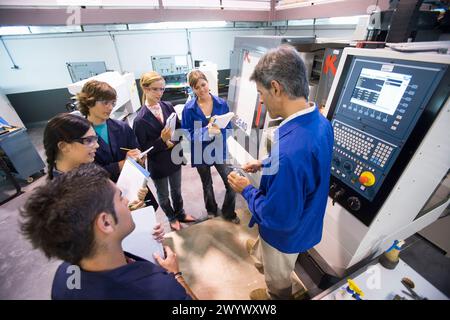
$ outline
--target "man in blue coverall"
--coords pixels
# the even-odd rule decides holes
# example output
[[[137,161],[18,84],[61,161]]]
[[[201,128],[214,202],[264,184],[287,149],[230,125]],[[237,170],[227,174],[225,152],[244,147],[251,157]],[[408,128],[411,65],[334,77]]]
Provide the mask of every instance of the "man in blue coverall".
[[[308,101],[309,89],[305,65],[297,51],[291,46],[283,45],[266,53],[259,61],[250,79],[255,81],[260,98],[272,118],[282,117],[283,121],[275,132],[275,140],[268,158],[262,161],[253,161],[244,165],[243,170],[247,172],[255,172],[262,169],[262,176],[259,188],[255,188],[247,178],[233,172],[227,177],[231,187],[245,198],[252,216],[248,227],[258,224],[259,236],[256,242],[249,240],[247,244],[247,249],[255,260],[255,265],[264,274],[267,287],[254,290],[250,293],[250,299],[296,299],[303,290],[300,286],[301,282],[295,274],[294,269],[298,255],[320,242],[328,193],[333,143],[333,131],[330,122],[322,116],[314,103]]]

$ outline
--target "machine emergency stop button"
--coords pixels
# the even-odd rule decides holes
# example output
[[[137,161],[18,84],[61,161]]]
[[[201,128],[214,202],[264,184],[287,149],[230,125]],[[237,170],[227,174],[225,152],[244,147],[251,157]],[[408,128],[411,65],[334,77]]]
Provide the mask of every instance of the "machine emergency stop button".
[[[373,186],[375,183],[375,177],[372,172],[367,171],[363,171],[365,172],[362,172],[359,178],[359,182],[363,185],[367,187]]]

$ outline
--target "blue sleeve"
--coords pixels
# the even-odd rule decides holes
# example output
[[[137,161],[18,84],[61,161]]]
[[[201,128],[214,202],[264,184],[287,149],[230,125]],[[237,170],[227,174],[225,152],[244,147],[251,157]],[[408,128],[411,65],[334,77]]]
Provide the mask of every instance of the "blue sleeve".
[[[202,121],[200,120],[195,118],[192,110],[185,107],[183,110],[182,115],[182,128],[189,130],[189,134],[191,141],[210,141],[211,139],[209,136],[207,127],[205,126],[206,127],[195,128],[194,123],[196,121]]]
[[[248,207],[252,214],[252,218],[260,225],[272,230],[287,231],[298,226],[298,220],[303,211],[304,194],[303,179],[303,175],[300,170],[295,171],[291,162],[287,159],[280,157],[278,171],[275,175],[269,177],[266,193],[250,185],[243,190],[242,194],[248,203]],[[291,214],[294,212],[298,214]]]

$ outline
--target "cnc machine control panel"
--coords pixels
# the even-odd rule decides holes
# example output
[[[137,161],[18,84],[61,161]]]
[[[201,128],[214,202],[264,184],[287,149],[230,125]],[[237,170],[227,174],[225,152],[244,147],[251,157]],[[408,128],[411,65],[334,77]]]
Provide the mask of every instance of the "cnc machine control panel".
[[[333,113],[329,115],[334,131],[335,139],[331,172],[332,176],[332,192],[336,193],[338,188],[341,188],[340,195],[347,194],[339,201],[350,211],[356,212],[362,209],[367,213],[374,202],[380,202],[378,195],[386,187],[385,182],[402,156],[402,150],[423,115],[429,101],[442,79],[447,67],[440,64],[372,57],[354,56],[347,59],[335,96]],[[371,219],[366,218],[364,222],[369,223]]]

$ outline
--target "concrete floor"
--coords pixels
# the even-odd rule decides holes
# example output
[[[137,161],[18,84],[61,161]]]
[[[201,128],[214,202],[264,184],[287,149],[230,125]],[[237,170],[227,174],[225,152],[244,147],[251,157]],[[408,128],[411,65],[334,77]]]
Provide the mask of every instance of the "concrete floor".
[[[245,249],[245,243],[248,238],[255,238],[257,233],[255,228],[250,229],[246,226],[250,217],[245,201],[239,194],[236,201],[237,212],[241,219],[240,226],[225,221],[220,217],[190,226],[183,224],[184,228],[178,232],[171,232],[167,219],[160,208],[157,212],[157,220],[163,223],[166,231],[165,243],[174,249],[179,259],[180,267],[185,276],[186,280],[200,299],[246,300],[251,290],[264,286],[264,277],[253,267],[252,262]],[[18,210],[24,203],[34,188],[45,182],[45,176],[28,185],[24,184],[23,194],[0,207],[0,299],[49,299],[53,275],[60,262],[47,260],[40,251],[33,250],[30,244],[18,233]],[[422,237],[414,235],[407,240],[408,246],[401,254],[401,258],[446,295],[450,297],[450,259],[442,252]],[[185,166],[182,175],[182,189],[186,212],[200,219],[206,218],[202,194],[201,182],[195,169]],[[42,144],[42,126],[29,129],[30,136],[42,158],[45,159]],[[217,172],[213,168],[213,178],[217,203],[221,206],[225,193],[222,182]],[[296,266],[296,271],[311,293],[317,294],[321,292],[300,266]]]

